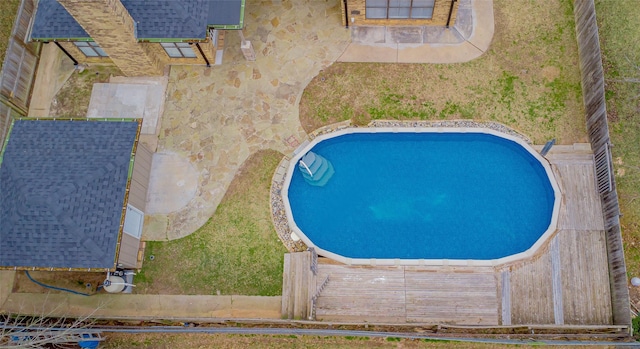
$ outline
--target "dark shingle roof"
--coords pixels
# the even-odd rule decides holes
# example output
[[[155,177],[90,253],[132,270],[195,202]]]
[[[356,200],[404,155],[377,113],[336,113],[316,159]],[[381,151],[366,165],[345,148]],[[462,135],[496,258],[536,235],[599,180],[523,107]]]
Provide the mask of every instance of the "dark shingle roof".
[[[217,1],[209,1],[209,7],[207,23],[210,25],[236,25],[241,24],[243,15],[242,10],[243,1],[235,0],[219,0]]]
[[[206,38],[207,22],[207,4],[208,0],[184,0],[180,1],[170,0],[121,0],[122,3],[129,12],[132,17],[137,23],[137,39],[162,38]]]
[[[138,122],[57,121],[49,120],[18,120],[14,123],[0,166],[0,267],[81,268],[114,268],[116,249],[132,150],[138,130]]]
[[[137,39],[204,39],[207,35],[207,25],[240,25],[242,21],[242,0],[120,0],[137,24]],[[90,37],[67,11],[55,0],[40,0],[32,29],[31,36],[33,40],[82,38],[89,39]]]
[[[82,38],[89,39],[90,37],[85,31],[66,10],[66,9],[55,0],[39,0],[32,28],[31,37],[34,39],[75,39]]]

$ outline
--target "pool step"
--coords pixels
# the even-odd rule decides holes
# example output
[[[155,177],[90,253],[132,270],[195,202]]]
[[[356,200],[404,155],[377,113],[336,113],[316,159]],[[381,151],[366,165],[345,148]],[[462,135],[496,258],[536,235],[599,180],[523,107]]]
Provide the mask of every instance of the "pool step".
[[[321,156],[312,152],[309,152],[303,156],[298,165],[298,167],[307,183],[316,186],[324,186],[333,175],[335,172],[333,166],[328,160]]]

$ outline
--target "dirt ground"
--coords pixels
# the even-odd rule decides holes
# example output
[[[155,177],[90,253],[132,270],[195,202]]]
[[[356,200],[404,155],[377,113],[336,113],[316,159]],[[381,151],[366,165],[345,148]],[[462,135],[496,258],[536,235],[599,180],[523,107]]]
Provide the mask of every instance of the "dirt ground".
[[[41,283],[51,286],[68,289],[78,292],[90,294],[96,293],[97,287],[102,284],[106,277],[105,272],[57,272],[31,271],[30,274],[33,279]],[[13,292],[18,293],[62,293],[65,291],[60,291],[44,287],[37,284],[29,279],[24,271],[16,273],[14,284]]]
[[[92,65],[87,67],[82,71],[75,71],[58,92],[51,103],[50,112],[50,117],[63,117],[82,118],[86,117],[90,101],[92,89],[94,83],[103,83],[108,82],[111,76],[121,76],[123,75],[117,67],[113,65]]]

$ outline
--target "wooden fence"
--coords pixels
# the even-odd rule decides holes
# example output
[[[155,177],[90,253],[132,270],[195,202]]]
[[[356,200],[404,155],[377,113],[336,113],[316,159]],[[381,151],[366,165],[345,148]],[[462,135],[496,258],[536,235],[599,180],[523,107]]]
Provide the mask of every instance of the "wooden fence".
[[[0,148],[4,143],[12,118],[18,116],[27,116],[30,96],[38,63],[40,51],[40,44],[28,43],[29,27],[35,12],[34,0],[22,0],[13,26],[0,76]]]
[[[614,324],[630,326],[631,322],[629,293],[627,286],[627,279],[619,217],[620,213],[611,159],[610,141],[605,100],[604,78],[594,0],[574,0],[574,12],[576,23],[576,31],[580,62],[583,97],[587,127],[590,142],[596,158],[597,187],[601,197],[605,226]]]

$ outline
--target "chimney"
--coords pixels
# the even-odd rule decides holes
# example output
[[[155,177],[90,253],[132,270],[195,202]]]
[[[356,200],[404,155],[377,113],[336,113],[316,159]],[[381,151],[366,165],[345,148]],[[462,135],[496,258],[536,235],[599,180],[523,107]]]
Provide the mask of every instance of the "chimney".
[[[127,76],[154,76],[163,74],[164,63],[160,55],[162,52],[148,43],[138,43],[135,36],[135,22],[120,0],[57,0],[74,18],[97,44],[105,51],[116,66]]]

